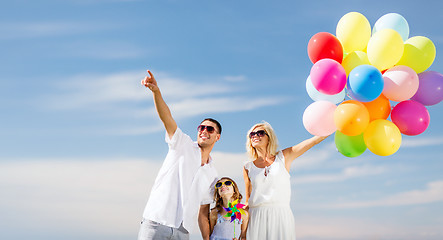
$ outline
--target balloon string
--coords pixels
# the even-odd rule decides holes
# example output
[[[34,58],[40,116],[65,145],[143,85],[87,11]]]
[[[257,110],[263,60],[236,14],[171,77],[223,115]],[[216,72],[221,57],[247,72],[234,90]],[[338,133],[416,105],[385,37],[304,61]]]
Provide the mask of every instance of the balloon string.
[[[235,227],[236,223],[235,225],[235,219],[233,223],[234,223],[234,239],[236,237],[235,232]]]

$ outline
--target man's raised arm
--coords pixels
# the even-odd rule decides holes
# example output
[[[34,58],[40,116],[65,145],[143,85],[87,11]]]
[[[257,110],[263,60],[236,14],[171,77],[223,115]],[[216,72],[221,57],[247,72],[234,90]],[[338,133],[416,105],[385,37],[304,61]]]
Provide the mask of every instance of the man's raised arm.
[[[154,77],[154,76],[150,70],[147,70],[147,71],[149,75],[144,78],[141,82],[141,84],[150,89],[153,94],[154,104],[156,108],[158,114],[160,118],[163,123],[169,138],[172,138],[177,128],[177,124],[173,118],[169,108],[163,98],[160,90]]]

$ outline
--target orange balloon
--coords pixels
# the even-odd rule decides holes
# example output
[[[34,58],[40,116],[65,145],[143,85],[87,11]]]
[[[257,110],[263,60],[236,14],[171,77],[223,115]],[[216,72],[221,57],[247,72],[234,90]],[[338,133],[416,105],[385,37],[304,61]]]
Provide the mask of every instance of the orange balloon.
[[[377,119],[387,119],[390,114],[391,110],[391,107],[389,99],[387,99],[382,93],[379,97],[372,101],[368,102],[363,102],[369,113],[370,118],[370,122]]]
[[[348,100],[341,103],[336,109],[334,113],[334,122],[338,130],[344,134],[351,136],[355,136],[361,134],[365,130],[369,123],[369,113],[365,106],[361,102],[354,100]]]

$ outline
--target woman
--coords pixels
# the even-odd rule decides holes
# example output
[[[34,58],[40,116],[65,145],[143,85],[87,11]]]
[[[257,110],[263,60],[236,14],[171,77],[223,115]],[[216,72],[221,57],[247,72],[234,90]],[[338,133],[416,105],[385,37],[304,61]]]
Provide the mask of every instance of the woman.
[[[253,161],[247,162],[243,168],[246,193],[245,200],[249,208],[250,218],[247,233],[247,239],[256,239],[291,240],[295,239],[295,227],[294,218],[290,206],[291,191],[289,170],[294,159],[298,157],[317,144],[324,140],[327,136],[323,137],[315,136],[300,143],[294,146],[278,151],[277,138],[270,124],[265,122],[254,125],[248,132],[246,144],[246,148],[249,156]]]

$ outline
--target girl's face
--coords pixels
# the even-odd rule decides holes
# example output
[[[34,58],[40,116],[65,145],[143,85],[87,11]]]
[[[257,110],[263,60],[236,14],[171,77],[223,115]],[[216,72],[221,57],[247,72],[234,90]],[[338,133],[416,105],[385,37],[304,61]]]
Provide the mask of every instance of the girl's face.
[[[218,193],[221,197],[228,197],[228,198],[233,196],[234,192],[234,188],[233,183],[231,180],[225,179],[221,179],[223,180],[218,181],[216,185],[216,188],[218,184],[219,185],[222,185],[217,188],[217,189]]]

